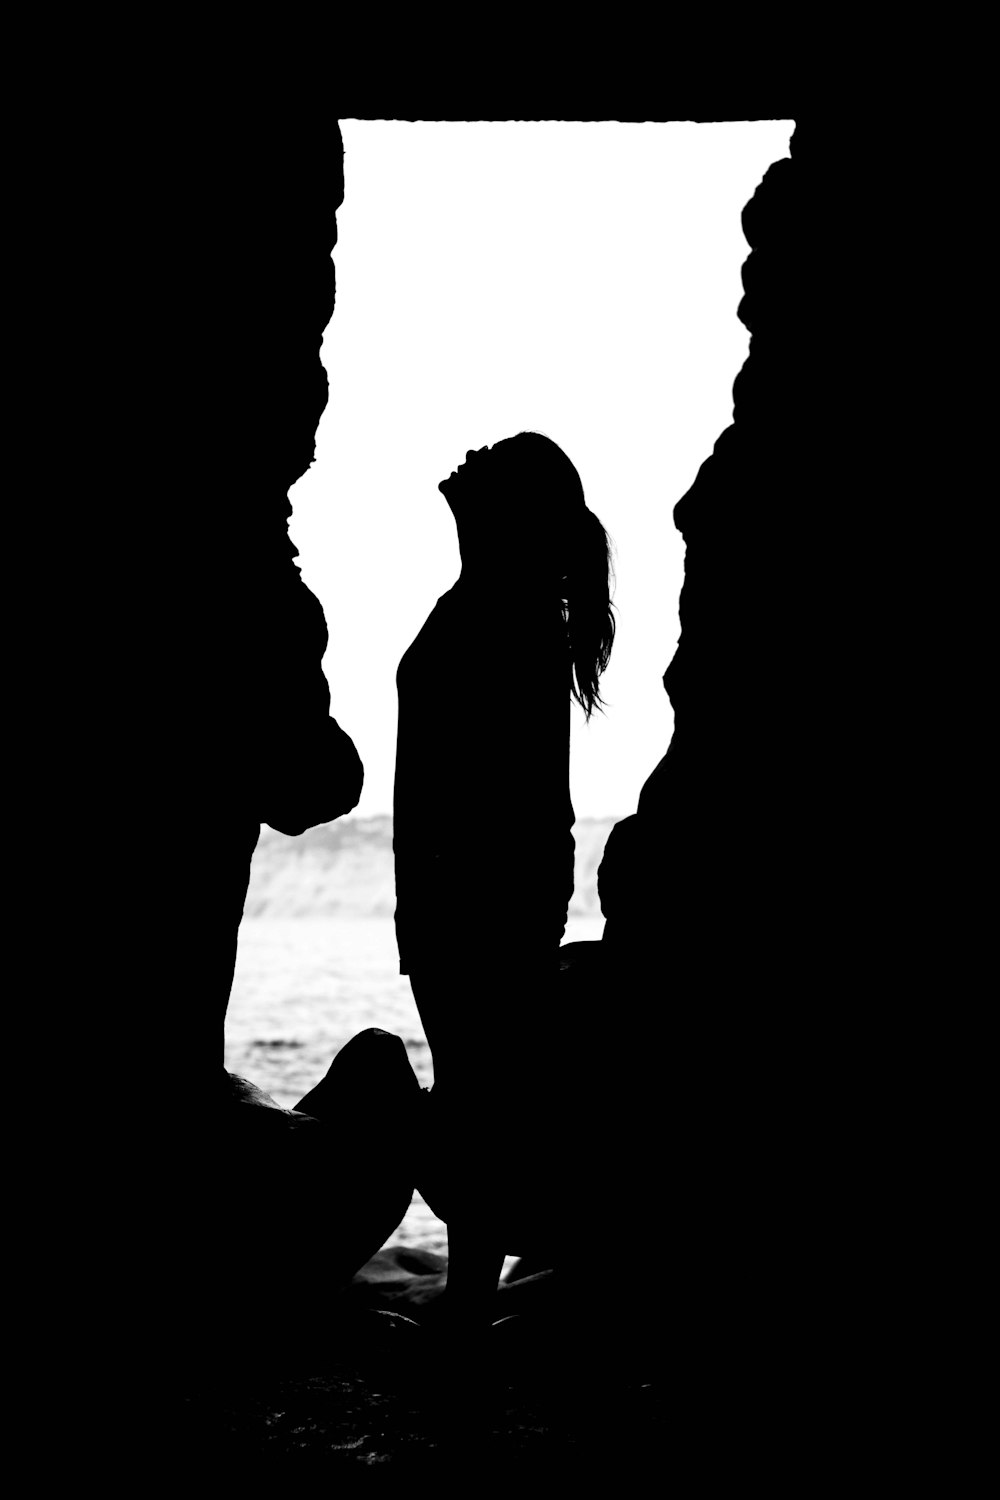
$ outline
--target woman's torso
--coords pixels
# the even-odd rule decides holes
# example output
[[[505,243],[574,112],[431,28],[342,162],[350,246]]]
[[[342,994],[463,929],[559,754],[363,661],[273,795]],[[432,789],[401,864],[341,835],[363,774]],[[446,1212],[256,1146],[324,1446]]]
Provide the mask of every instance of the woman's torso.
[[[556,954],[573,888],[573,814],[569,786],[570,709],[568,647],[559,600],[523,603],[510,616],[460,582],[440,599],[400,663],[397,675],[399,705],[393,835],[396,871],[396,924],[402,970],[469,961],[495,941],[534,954]]]

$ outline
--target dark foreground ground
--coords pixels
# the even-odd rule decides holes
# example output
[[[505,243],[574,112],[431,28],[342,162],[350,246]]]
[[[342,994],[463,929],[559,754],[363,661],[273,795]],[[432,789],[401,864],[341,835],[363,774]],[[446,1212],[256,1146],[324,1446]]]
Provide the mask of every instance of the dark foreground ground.
[[[490,1330],[482,1346],[458,1350],[437,1325],[446,1263],[438,1256],[397,1246],[381,1252],[359,1274],[332,1312],[330,1349],[296,1357],[293,1369],[260,1357],[249,1347],[222,1372],[203,1370],[180,1399],[168,1457],[193,1474],[305,1467],[332,1475],[377,1468],[401,1474],[462,1474],[470,1478],[510,1473],[621,1477],[646,1472],[665,1443],[664,1386],[651,1361],[640,1308],[631,1308],[632,1328],[589,1315],[570,1322],[552,1317],[544,1296],[522,1298],[516,1284],[498,1293],[499,1316],[518,1314]]]

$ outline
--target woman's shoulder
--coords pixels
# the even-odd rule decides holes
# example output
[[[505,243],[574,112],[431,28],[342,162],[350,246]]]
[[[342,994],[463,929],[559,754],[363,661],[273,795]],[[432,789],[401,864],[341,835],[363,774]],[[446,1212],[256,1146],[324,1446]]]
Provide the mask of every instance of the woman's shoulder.
[[[454,588],[445,592],[435,603],[409,645],[402,654],[397,671],[397,678],[429,653],[437,655],[445,642],[454,637],[456,629],[461,630],[462,601],[453,597],[455,593]]]

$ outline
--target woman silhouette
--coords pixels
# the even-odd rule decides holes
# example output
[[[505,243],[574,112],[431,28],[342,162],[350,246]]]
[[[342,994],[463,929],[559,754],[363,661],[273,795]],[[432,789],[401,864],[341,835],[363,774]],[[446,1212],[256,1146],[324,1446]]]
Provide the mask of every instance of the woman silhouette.
[[[462,565],[459,581],[438,602],[398,667],[399,711],[394,806],[397,935],[401,972],[408,975],[434,1063],[433,1123],[424,1192],[449,1224],[449,1303],[464,1315],[492,1298],[514,1223],[530,1216],[517,1183],[503,1167],[512,1119],[538,1126],[552,1051],[541,1040],[551,1024],[560,947],[573,888],[573,813],[569,785],[570,696],[591,716],[615,634],[609,594],[610,548],[603,526],[586,505],[578,472],[558,446],[538,433],[523,433],[474,453],[439,487],[456,521]],[[501,1040],[508,1018],[515,1044]]]

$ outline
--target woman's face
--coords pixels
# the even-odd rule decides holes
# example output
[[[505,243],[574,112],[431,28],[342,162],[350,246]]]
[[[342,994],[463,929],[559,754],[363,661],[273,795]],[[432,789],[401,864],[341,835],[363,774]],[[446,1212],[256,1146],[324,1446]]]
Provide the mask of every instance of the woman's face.
[[[438,486],[455,519],[465,562],[474,555],[481,564],[506,554],[497,541],[512,524],[529,526],[531,535],[531,550],[523,557],[521,566],[551,575],[564,573],[564,552],[568,510],[583,505],[583,494],[575,468],[558,446],[542,434],[523,432],[466,454],[465,461]]]
[[[510,439],[491,446],[486,446],[478,450],[469,450],[463,463],[437,486],[455,514],[456,500],[475,489],[484,489],[491,483],[500,467],[498,460]]]

